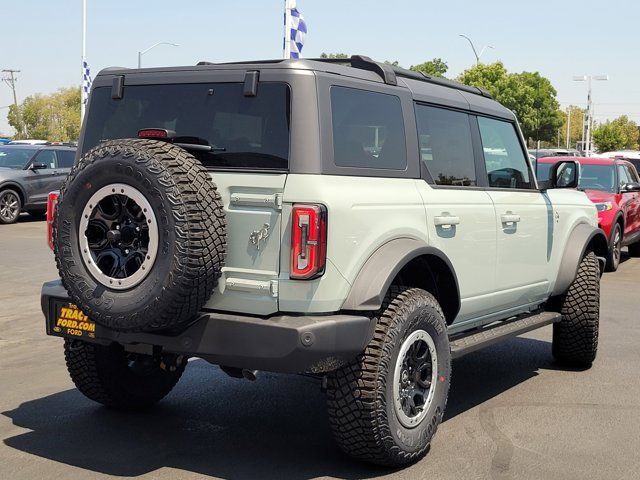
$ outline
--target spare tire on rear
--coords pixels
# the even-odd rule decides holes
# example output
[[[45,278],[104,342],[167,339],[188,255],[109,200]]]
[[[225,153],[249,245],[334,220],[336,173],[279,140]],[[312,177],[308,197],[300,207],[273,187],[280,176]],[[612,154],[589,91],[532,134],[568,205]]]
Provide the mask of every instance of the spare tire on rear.
[[[207,170],[187,151],[169,143],[150,140],[128,139],[105,142],[87,152],[72,170],[61,190],[53,231],[55,259],[62,281],[70,296],[86,315],[100,325],[123,332],[155,331],[183,326],[192,320],[213,292],[223,264],[226,244],[226,225],[222,201]]]

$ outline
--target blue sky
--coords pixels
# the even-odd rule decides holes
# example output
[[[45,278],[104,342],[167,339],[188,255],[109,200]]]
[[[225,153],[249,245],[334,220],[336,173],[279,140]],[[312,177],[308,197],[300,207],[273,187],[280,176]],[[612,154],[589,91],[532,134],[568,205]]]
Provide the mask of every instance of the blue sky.
[[[478,48],[490,43],[495,49],[486,51],[483,62],[502,60],[510,71],[538,71],[549,78],[557,89],[559,101],[564,105],[586,103],[586,84],[572,81],[572,76],[584,74],[608,74],[611,81],[594,83],[595,116],[599,119],[627,114],[640,123],[640,74],[639,41],[640,3],[636,0],[611,0],[605,3],[582,0],[540,0],[527,2],[510,0],[453,0],[446,2],[427,0],[349,0],[298,0],[298,7],[305,17],[309,30],[303,56],[312,57],[324,52],[362,53],[380,60],[397,60],[406,67],[434,57],[441,57],[449,63],[449,75],[456,75],[474,63],[471,47],[457,35],[463,32],[473,38]],[[144,56],[144,66],[195,64],[198,60],[223,61],[281,57],[283,0],[88,0],[88,59],[94,72],[108,66],[135,67],[137,52],[159,41],[179,43],[180,47],[160,46]],[[21,69],[17,86],[19,99],[37,92],[48,93],[62,87],[80,84],[81,0],[20,0],[0,5],[0,67]],[[10,88],[0,83],[0,107],[12,103]],[[9,132],[5,107],[0,109],[0,132]]]

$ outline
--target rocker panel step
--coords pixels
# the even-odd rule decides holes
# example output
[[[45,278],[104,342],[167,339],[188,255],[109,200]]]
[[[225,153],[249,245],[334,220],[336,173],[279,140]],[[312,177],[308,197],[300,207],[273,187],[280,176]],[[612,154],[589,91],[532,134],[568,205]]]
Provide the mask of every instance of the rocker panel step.
[[[499,342],[556,322],[560,321],[561,317],[560,313],[554,312],[544,312],[503,322],[466,335],[453,337],[450,341],[451,355],[452,359],[459,358],[467,354],[495,344]]]

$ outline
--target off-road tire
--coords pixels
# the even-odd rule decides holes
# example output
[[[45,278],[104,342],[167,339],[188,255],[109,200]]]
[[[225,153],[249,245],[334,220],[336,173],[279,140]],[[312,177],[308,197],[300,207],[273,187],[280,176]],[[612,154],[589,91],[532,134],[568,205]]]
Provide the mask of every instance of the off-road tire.
[[[8,215],[6,217],[0,214],[0,224],[12,224],[17,222],[20,216],[22,209],[22,204],[19,193],[14,190],[8,188],[0,191],[0,202],[4,199],[5,195],[11,196],[17,203],[17,210],[14,214]]]
[[[329,375],[327,385],[328,414],[333,434],[340,448],[353,457],[380,465],[396,467],[412,463],[424,456],[428,450],[433,436],[443,417],[450,383],[451,361],[446,322],[440,306],[432,295],[422,289],[402,287],[392,287],[381,308],[375,315],[377,319],[374,336],[364,351],[357,359]],[[400,348],[404,340],[419,328],[426,331],[435,343],[437,355],[437,380],[434,386],[436,390],[427,414],[421,422],[410,429],[401,424],[394,407],[393,390],[394,371]]]
[[[71,298],[87,316],[97,323],[114,330],[127,332],[154,331],[182,327],[191,321],[211,295],[217,283],[223,264],[226,246],[226,222],[221,198],[207,170],[186,150],[165,142],[139,139],[106,141],[87,152],[73,168],[62,187],[53,227],[54,249],[57,266],[63,283]],[[158,224],[158,247],[157,256],[146,277],[138,284],[126,290],[112,289],[97,281],[85,263],[81,250],[78,232],[83,210],[93,194],[106,185],[125,184],[138,190],[150,204]]]
[[[623,235],[622,228],[620,223],[616,222],[613,227],[611,234],[611,245],[607,254],[605,270],[608,272],[614,272],[618,269],[621,257],[622,241]]]
[[[628,245],[628,251],[630,256],[633,257],[640,257],[640,242],[637,242],[632,244]]]
[[[89,399],[109,407],[121,409],[137,409],[148,408],[162,399],[173,389],[184,371],[186,360],[180,359],[176,364],[162,368],[160,361],[155,361],[150,357],[144,360],[144,366],[136,369],[130,366],[131,359],[120,345],[114,343],[109,346],[98,345],[71,339],[65,339],[64,350],[67,368],[73,382],[80,392]]]
[[[579,266],[577,275],[561,302],[561,321],[553,325],[552,354],[559,363],[571,366],[582,367],[589,367],[596,358],[598,342],[600,298],[600,274],[598,260],[594,252],[589,252],[584,257]]]

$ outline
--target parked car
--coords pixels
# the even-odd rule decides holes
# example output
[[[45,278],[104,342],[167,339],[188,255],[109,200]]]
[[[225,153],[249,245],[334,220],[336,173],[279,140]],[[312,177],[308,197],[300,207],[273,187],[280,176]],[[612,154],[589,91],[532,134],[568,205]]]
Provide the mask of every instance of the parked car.
[[[80,158],[59,193],[50,196],[53,225],[49,234],[60,277],[43,285],[41,299],[48,334],[63,337],[66,365],[77,388],[90,399],[115,408],[140,408],[159,402],[178,382],[191,356],[205,359],[236,378],[255,379],[261,370],[318,376],[327,391],[328,419],[339,447],[356,458],[390,466],[407,465],[424,456],[445,413],[453,359],[510,337],[553,323],[552,352],[558,363],[589,368],[597,354],[600,271],[608,241],[597,225],[596,208],[577,187],[579,165],[572,161],[558,163],[549,190],[539,191],[515,115],[483,90],[356,56],[341,61],[287,60],[135,70],[107,68],[95,77],[79,148]]]
[[[45,145],[49,143],[50,142],[46,140],[32,139],[25,139],[23,140],[13,140],[8,143],[11,145]]]
[[[625,160],[618,159],[577,157],[573,159],[581,164],[581,175],[579,186],[587,195],[596,206],[598,213],[599,225],[604,231],[609,241],[609,250],[606,267],[608,271],[614,271],[618,268],[622,247],[627,245],[630,256],[640,256],[640,179],[637,171],[633,164]],[[558,161],[558,157],[538,158],[537,174],[540,182],[547,182],[552,166]]]
[[[0,145],[2,145],[7,144],[11,142],[11,140],[7,138],[0,138]]]
[[[67,146],[33,145],[1,145],[0,150],[0,224],[6,224],[15,222],[23,210],[35,216],[42,216],[46,211],[48,192],[59,189],[74,163],[76,148]]]
[[[635,166],[636,170],[640,171],[640,151],[628,150],[621,151],[612,151],[599,154],[600,157],[621,159],[626,160],[633,164]]]
[[[578,151],[574,149],[529,149],[528,153],[536,158],[549,157],[576,157],[580,155]]]

